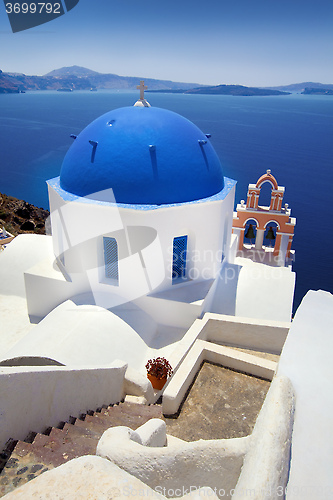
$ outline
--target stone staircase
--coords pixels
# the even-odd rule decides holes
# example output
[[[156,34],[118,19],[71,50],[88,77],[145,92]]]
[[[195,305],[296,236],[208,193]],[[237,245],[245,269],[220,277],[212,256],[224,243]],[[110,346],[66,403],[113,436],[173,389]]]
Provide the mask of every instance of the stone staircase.
[[[0,455],[0,497],[31,480],[44,472],[60,465],[74,458],[90,454],[95,454],[98,441],[107,428],[121,425],[129,427],[134,430],[152,418],[163,418],[161,406],[157,405],[148,406],[135,403],[126,402],[116,405],[100,408],[95,411],[89,411],[78,418],[70,417],[68,422],[62,422],[58,428],[49,428],[43,434],[31,432],[24,441],[9,441],[6,448]]]

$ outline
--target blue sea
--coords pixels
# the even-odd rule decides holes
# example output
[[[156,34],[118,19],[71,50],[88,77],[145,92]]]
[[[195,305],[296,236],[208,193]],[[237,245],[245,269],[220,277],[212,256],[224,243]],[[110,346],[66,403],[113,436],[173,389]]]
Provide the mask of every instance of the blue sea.
[[[270,168],[279,184],[286,187],[284,202],[288,203],[297,222],[293,246],[296,251],[294,270],[297,274],[294,310],[308,289],[322,289],[333,292],[333,268],[332,264],[333,236],[331,223],[333,218],[333,97],[293,94],[289,96],[249,97],[167,94],[146,94],[146,96],[152,105],[175,111],[192,121],[204,132],[212,135],[211,141],[219,156],[226,176],[237,180],[236,203],[246,198],[248,183],[255,183],[260,175]],[[138,98],[137,92],[114,91],[82,92],[67,93],[43,91],[21,94],[0,95],[0,192],[20,198],[41,207],[48,208],[46,180],[59,175],[63,158],[72,141],[69,134],[77,134],[94,119],[112,109],[133,104]]]

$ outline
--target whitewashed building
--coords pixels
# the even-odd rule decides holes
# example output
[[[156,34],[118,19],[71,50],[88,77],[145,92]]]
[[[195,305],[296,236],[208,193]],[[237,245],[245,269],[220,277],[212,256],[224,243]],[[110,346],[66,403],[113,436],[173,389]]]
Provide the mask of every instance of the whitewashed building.
[[[61,271],[56,288],[51,284],[49,271],[30,273],[26,278],[29,313],[40,318],[64,300],[85,296],[83,300],[110,308],[149,294],[175,290],[215,279],[223,260],[229,258],[235,188],[236,182],[223,176],[222,166],[208,137],[192,123],[174,112],[148,106],[134,106],[110,111],[90,124],[76,137],[63,162],[60,177],[48,181],[53,245],[56,264]]]

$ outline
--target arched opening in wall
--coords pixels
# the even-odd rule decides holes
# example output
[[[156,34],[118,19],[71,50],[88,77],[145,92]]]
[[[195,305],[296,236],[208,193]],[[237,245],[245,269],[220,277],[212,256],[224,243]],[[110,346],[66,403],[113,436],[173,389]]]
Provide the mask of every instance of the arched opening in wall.
[[[246,221],[244,233],[244,244],[248,246],[251,246],[255,244],[256,237],[257,231],[257,221],[254,219],[250,219]]]
[[[185,236],[175,237],[173,241],[173,256],[172,279],[172,283],[174,284],[182,280],[186,279],[186,267],[187,245],[187,235],[183,235]]]
[[[276,233],[279,228],[279,225],[274,221],[269,221],[265,226],[265,230],[263,244],[266,247],[274,248],[276,240]]]
[[[111,237],[103,237],[104,256],[105,270],[105,277],[112,280],[113,284],[118,284],[119,279],[118,272],[118,247],[116,239]]]
[[[258,206],[261,206],[270,207],[271,199],[272,185],[267,181],[262,184],[259,197]]]
[[[49,358],[38,356],[18,356],[18,357],[7,359],[0,362],[0,366],[12,367],[15,366],[65,366],[64,364],[59,362],[56,360]]]

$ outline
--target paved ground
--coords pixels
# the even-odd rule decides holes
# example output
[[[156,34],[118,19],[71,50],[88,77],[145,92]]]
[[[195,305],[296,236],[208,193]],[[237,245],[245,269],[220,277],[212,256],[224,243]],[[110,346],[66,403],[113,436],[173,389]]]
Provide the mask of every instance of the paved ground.
[[[199,372],[182,406],[178,419],[166,418],[167,426],[167,433],[188,441],[203,439],[232,438],[245,436],[251,433],[271,382],[205,362]]]

